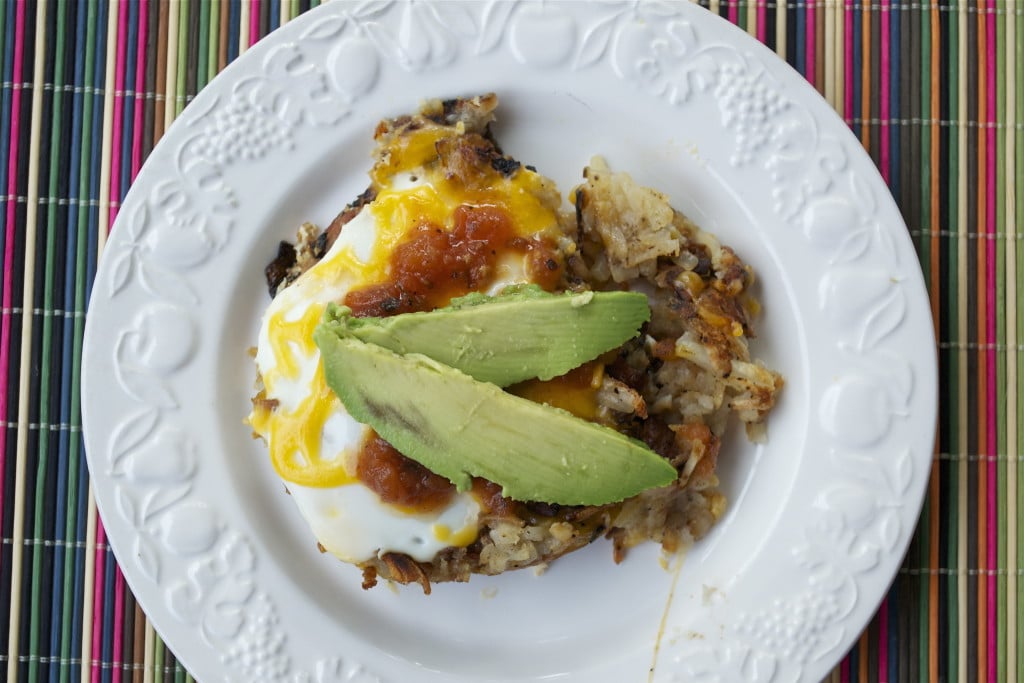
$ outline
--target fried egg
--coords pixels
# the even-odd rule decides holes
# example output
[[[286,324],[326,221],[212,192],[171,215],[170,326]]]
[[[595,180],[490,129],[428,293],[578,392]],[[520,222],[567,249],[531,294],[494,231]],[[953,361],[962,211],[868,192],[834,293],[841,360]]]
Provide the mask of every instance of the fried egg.
[[[345,561],[357,564],[388,552],[403,553],[418,561],[430,562],[443,548],[466,546],[476,540],[481,504],[472,491],[454,494],[442,507],[428,511],[414,511],[386,502],[357,476],[359,450],[373,432],[352,418],[325,382],[320,356],[311,336],[329,302],[343,302],[350,292],[387,282],[393,277],[391,255],[425,225],[451,231],[459,207],[497,207],[511,217],[517,238],[539,238],[558,230],[559,217],[551,205],[547,179],[524,167],[511,174],[494,173],[485,186],[472,186],[451,175],[437,159],[437,141],[445,136],[458,136],[458,131],[440,126],[416,130],[394,141],[390,149],[378,150],[378,161],[371,174],[376,197],[347,222],[323,257],[275,296],[260,324],[255,360],[264,388],[247,422],[268,443],[272,465],[323,549]],[[532,282],[530,254],[512,248],[498,252],[483,291],[495,293],[506,286]]]

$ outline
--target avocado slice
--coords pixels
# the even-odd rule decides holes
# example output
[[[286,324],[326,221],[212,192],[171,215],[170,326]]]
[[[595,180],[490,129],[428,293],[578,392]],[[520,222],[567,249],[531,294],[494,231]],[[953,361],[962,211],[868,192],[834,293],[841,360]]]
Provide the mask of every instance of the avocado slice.
[[[326,380],[353,418],[370,426],[402,453],[452,481],[460,491],[469,489],[473,475],[483,477],[503,487],[503,495],[516,500],[578,505],[596,505],[620,501],[646,489],[670,484],[678,476],[675,467],[644,444],[608,428],[582,420],[564,411],[506,393],[494,384],[482,382],[420,354],[400,355],[382,347],[338,335],[321,325],[313,335],[320,349]]]
[[[563,374],[636,336],[641,325],[649,319],[650,312],[647,297],[643,293],[621,291],[550,294],[535,286],[517,287],[496,296],[473,294],[456,299],[447,307],[428,312],[407,313],[385,318],[357,318],[345,307],[332,304],[325,313],[323,325],[341,336],[349,336],[381,346],[400,354],[419,353],[483,381],[505,386],[535,377],[546,380]]]

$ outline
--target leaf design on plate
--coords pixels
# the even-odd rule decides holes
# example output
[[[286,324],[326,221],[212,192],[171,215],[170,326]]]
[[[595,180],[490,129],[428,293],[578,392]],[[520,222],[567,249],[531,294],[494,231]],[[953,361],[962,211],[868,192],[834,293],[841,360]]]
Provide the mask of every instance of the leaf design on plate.
[[[500,0],[488,3],[485,7],[482,14],[480,31],[474,52],[479,55],[489,52],[496,48],[502,41],[510,18],[519,4],[519,0],[504,1]]]
[[[147,407],[121,422],[111,435],[109,450],[109,458],[111,462],[111,472],[116,476],[122,472],[124,458],[139,446],[151,434],[157,423],[159,412],[156,408]]]
[[[339,35],[344,29],[348,23],[348,17],[341,15],[331,15],[320,21],[315,23],[301,34],[300,40],[326,40],[331,39]]]
[[[362,21],[375,18],[390,9],[394,4],[394,0],[366,0],[357,4],[351,11],[351,15],[357,20]]]
[[[845,266],[825,272],[820,284],[820,307],[839,326],[841,346],[860,353],[875,348],[904,321],[906,312],[906,292],[899,279],[885,270],[874,268]]]
[[[128,235],[133,244],[137,243],[143,235],[148,226],[149,218],[148,205],[144,202],[140,202],[137,207],[133,210],[127,226]]]
[[[123,289],[130,279],[135,253],[133,248],[128,248],[120,253],[111,254],[113,259],[111,263],[108,291],[108,296],[112,298]]]
[[[589,66],[597,61],[607,52],[619,14],[612,14],[591,25],[584,33],[573,68],[577,69]]]
[[[864,325],[860,348],[875,348],[887,336],[897,329],[903,321],[906,313],[906,296],[903,287],[893,287],[888,297],[878,305],[876,309],[871,312]]]
[[[834,263],[849,263],[862,257],[869,248],[871,240],[871,235],[869,231],[861,227],[858,227],[842,239],[838,247],[837,252],[832,261]]]
[[[894,485],[893,489],[897,496],[902,497],[908,490],[913,478],[913,463],[910,449],[904,449],[895,457],[893,470],[894,474]]]
[[[120,515],[125,519],[129,521],[137,528],[141,526],[138,504],[133,495],[124,486],[120,486],[115,489],[115,504]]]
[[[132,555],[135,559],[136,565],[138,566],[144,577],[153,582],[158,582],[160,578],[160,556],[154,545],[146,534],[138,534],[134,539],[132,547]]]
[[[173,506],[186,498],[192,489],[191,481],[179,485],[159,487],[146,497],[141,514],[143,523],[148,525],[160,515],[168,510]]]
[[[894,551],[901,535],[901,525],[900,518],[895,510],[889,509],[881,512],[878,523],[879,533],[880,538],[883,548],[888,552]]]

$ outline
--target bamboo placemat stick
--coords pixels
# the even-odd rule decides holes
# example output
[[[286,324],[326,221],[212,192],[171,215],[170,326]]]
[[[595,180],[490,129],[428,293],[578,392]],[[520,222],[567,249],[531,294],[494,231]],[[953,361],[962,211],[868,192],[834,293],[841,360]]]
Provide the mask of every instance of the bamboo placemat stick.
[[[33,114],[30,130],[24,252],[25,258],[25,278],[23,284],[18,416],[17,421],[16,460],[11,555],[11,586],[21,586],[22,580],[24,537],[25,480],[28,457],[29,415],[30,393],[28,389],[30,380],[34,314],[34,269],[39,200],[39,163],[41,131],[43,120],[41,113],[45,78],[46,34],[45,29],[48,5],[44,0],[36,5],[35,26],[35,64],[31,107]],[[12,590],[9,620],[9,652],[12,656],[8,663],[8,681],[18,681],[20,644],[21,592]]]
[[[959,384],[961,391],[966,392],[968,385],[968,322],[967,299],[968,210],[967,203],[968,181],[967,155],[968,119],[967,59],[966,40],[968,17],[966,0],[959,0],[957,10],[958,29],[960,38],[957,67],[959,76],[958,99],[958,129],[957,145],[959,153],[958,182],[957,245],[959,253],[957,283],[959,309],[957,319],[958,340],[960,341]],[[968,458],[969,446],[967,429],[968,419],[968,403],[961,399],[958,403],[958,420],[959,426],[958,451],[962,456],[959,461],[957,504],[958,510],[957,559],[957,603],[959,618],[957,633],[957,680],[966,681],[968,673],[967,648],[968,633],[966,626],[968,607]]]
[[[1020,242],[1020,224],[1017,220],[1017,199],[1014,178],[1018,112],[1016,108],[1016,89],[1018,57],[1016,53],[1016,21],[1012,14],[1006,20],[1006,88],[1005,101],[1007,122],[1004,165],[1004,172],[1008,180],[1006,191],[1006,229],[1008,236],[1006,253],[1007,263],[1006,314],[1008,356],[1007,371],[1007,420],[1007,551],[1007,592],[1009,596],[1017,597],[1018,572],[1017,557],[1017,489],[1019,452],[1017,448],[1018,438],[1018,387],[1017,286],[1017,246]],[[1017,610],[1007,609],[1006,639],[1007,671],[1011,674],[1017,671],[1018,644],[1017,627]]]

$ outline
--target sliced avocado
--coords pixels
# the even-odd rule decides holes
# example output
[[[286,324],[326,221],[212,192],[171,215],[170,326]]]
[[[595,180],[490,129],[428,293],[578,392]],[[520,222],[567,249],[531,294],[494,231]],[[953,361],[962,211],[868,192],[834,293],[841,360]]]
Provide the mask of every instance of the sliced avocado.
[[[345,307],[331,305],[325,315],[323,326],[341,336],[349,336],[384,347],[400,354],[418,353],[455,368],[479,380],[505,386],[535,377],[546,380],[563,374],[633,338],[650,314],[646,295],[633,292],[590,292],[553,295],[533,286],[494,296],[475,294],[453,300],[450,306],[430,312],[407,313],[385,318],[357,318]]]
[[[399,355],[381,347],[334,334],[328,327],[320,326],[313,336],[320,349],[326,380],[353,418],[370,426],[398,450],[434,472],[451,480],[460,491],[469,489],[472,476],[479,476],[503,486],[503,495],[518,500],[577,505],[596,505],[619,501],[645,490],[674,482],[678,474],[669,462],[641,443],[611,429],[576,418],[569,413],[509,394],[493,384],[482,382],[420,354]]]

